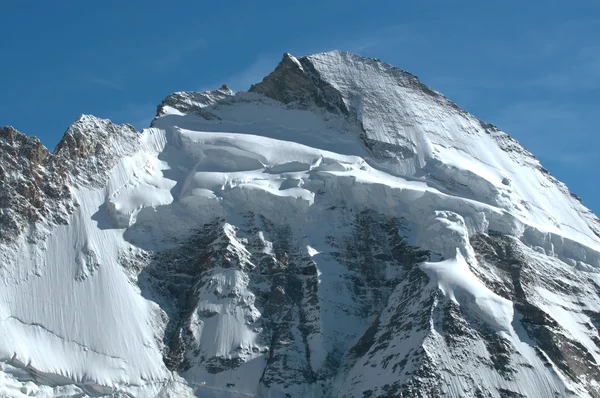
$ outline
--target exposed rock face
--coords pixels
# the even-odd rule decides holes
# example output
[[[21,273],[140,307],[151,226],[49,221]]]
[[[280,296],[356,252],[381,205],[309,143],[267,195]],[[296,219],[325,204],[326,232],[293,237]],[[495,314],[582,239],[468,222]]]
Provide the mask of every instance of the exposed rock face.
[[[566,264],[533,251],[511,236],[491,234],[472,237],[473,245],[484,266],[480,274],[481,279],[487,282],[490,287],[514,303],[515,312],[528,338],[537,345],[537,354],[547,363],[557,367],[574,382],[586,385],[590,394],[595,397],[600,396],[600,389],[594,380],[600,380],[600,369],[595,358],[600,347],[600,336],[593,320],[598,318],[598,309],[596,299],[598,291],[597,281],[578,272]],[[586,346],[572,337],[570,327],[556,321],[552,314],[555,310],[568,312],[572,318],[588,319],[585,332],[588,336],[590,344]],[[488,277],[495,274],[498,279]]]
[[[416,268],[418,262],[428,259],[427,252],[415,249],[406,244],[401,236],[406,228],[402,221],[364,210],[355,216],[347,210],[330,210],[335,219],[356,218],[345,227],[347,233],[329,241],[328,251],[319,254],[341,264],[349,273],[332,285],[348,294],[348,302],[342,306],[324,302],[319,292],[320,274],[317,263],[300,248],[292,226],[276,226],[264,216],[247,213],[239,230],[221,219],[206,225],[180,247],[161,253],[143,268],[141,278],[145,294],[157,301],[176,303],[168,315],[169,321],[164,338],[167,365],[173,370],[193,374],[201,369],[210,374],[238,371],[247,362],[266,356],[263,372],[256,379],[262,388],[296,396],[314,391],[319,394],[331,394],[329,382],[344,369],[352,366],[374,347],[382,351],[393,332],[388,330],[375,345],[373,332],[380,329],[380,312],[387,307],[397,283],[410,284],[410,289],[401,293],[400,303],[411,302],[420,282],[427,284],[427,277]],[[219,330],[208,336],[198,336],[198,325],[222,324],[233,315],[246,326],[254,336],[252,345],[238,347],[231,353],[214,353],[213,347],[203,347],[200,337],[218,342],[222,337]],[[374,325],[357,324],[344,331],[338,331],[331,342],[333,349],[326,353],[320,352],[319,346],[328,330],[322,329],[329,321],[326,310],[339,312],[338,319],[341,323],[345,318],[375,320]],[[410,329],[416,316],[402,311],[394,317],[398,330]],[[427,329],[429,317],[421,315],[420,327]]]
[[[0,395],[180,397],[370,397],[600,397],[600,221],[567,187],[550,175],[528,151],[502,131],[472,116],[407,72],[380,61],[338,51],[298,58],[286,53],[274,72],[246,92],[236,93],[225,86],[205,93],[181,92],[168,96],[159,107],[151,128],[139,134],[131,127],[84,115],[73,124],[52,154],[37,141],[9,128],[0,129],[0,277],[3,283],[0,305]]]
[[[53,153],[49,152],[36,137],[28,137],[9,126],[0,129],[0,239],[6,244],[22,234],[26,234],[29,240],[34,242],[44,234],[42,230],[56,224],[65,224],[76,203],[72,203],[71,186],[93,186],[100,187],[105,184],[109,172],[120,157],[132,153],[136,149],[137,131],[131,126],[116,126],[109,121],[83,115],[67,130]]]
[[[183,114],[195,114],[209,120],[217,118],[204,108],[224,101],[235,93],[224,84],[220,89],[206,92],[177,92],[172,94],[165,98],[161,104],[157,108],[157,117],[165,116],[174,111]]]
[[[66,132],[54,151],[53,172],[57,173],[62,176],[69,176],[77,186],[103,186],[106,182],[109,172],[120,158],[133,154],[139,147],[138,133],[132,125],[116,125],[108,120],[96,118],[92,116],[82,115]]]
[[[48,178],[46,166],[50,163],[50,154],[36,137],[28,137],[10,127],[0,128],[0,239],[3,243],[7,243],[21,234],[27,234],[30,240],[34,241],[36,234],[35,225],[49,217],[56,223],[66,223],[65,212],[60,209],[58,203],[70,197],[68,187],[62,184],[61,180]]]
[[[321,78],[319,73],[308,58],[302,58],[298,59],[286,53],[277,68],[260,83],[252,85],[249,91],[263,94],[285,104],[305,108],[316,105],[324,108],[331,112],[348,114],[348,110],[339,91]]]

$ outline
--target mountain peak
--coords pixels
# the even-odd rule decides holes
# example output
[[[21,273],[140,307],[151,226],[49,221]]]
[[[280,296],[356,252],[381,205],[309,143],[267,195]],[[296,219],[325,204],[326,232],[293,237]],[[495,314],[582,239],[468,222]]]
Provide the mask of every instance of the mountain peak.
[[[378,167],[402,176],[420,175],[424,178],[459,180],[468,190],[460,195],[472,195],[476,190],[485,204],[524,212],[516,203],[505,198],[503,181],[520,181],[514,176],[521,173],[521,163],[542,173],[534,178],[544,187],[547,181],[568,197],[566,207],[573,207],[578,214],[589,213],[579,202],[573,205],[567,188],[547,173],[530,153],[507,134],[469,114],[444,96],[421,82],[415,75],[375,58],[369,58],[345,51],[336,50],[297,57],[285,52],[277,67],[260,82],[251,86],[249,92],[270,98],[284,105],[285,109],[293,109],[311,112],[321,108],[345,125],[344,130],[351,133],[378,163]],[[254,103],[264,105],[259,98],[243,92],[229,95],[216,90],[203,93],[175,93],[164,101],[158,116],[169,114],[180,115],[196,115],[208,121],[216,121],[220,124],[233,116],[229,113],[222,114],[221,105],[227,105],[225,109],[236,109],[236,104]],[[532,216],[532,221],[541,217],[556,228],[556,223],[546,216],[551,206],[544,195],[536,194],[525,186],[514,189],[525,196],[518,200],[529,203],[544,202],[543,208],[549,208],[538,215]],[[597,223],[594,216],[584,223],[578,229],[583,242],[597,247]],[[323,148],[337,150],[331,143],[342,139],[336,136],[323,141]],[[315,137],[306,137],[301,141],[312,145],[321,138],[314,131]],[[456,195],[462,188],[458,185],[446,188],[447,192]],[[154,121],[153,126],[163,126],[176,122],[172,120]],[[490,168],[489,157],[494,157],[497,164]],[[467,174],[479,180],[481,185],[474,184]],[[353,148],[351,153],[361,153],[364,149]],[[265,116],[269,121],[274,115]],[[516,164],[514,157],[521,159]]]
[[[351,69],[363,69],[371,73],[389,73],[394,74],[397,78],[401,78],[405,81],[419,81],[417,76],[405,70],[377,58],[363,56],[352,52],[341,50],[331,50],[331,51],[309,54],[303,57],[310,60],[317,69],[323,68],[327,69],[332,65],[345,66],[342,68],[347,73],[354,73]]]
[[[0,128],[0,144],[2,147],[2,151],[9,151],[18,156],[24,157],[36,164],[40,164],[48,155],[48,151],[37,137],[33,136],[28,136],[22,133],[10,126]]]
[[[301,107],[308,107],[314,104],[335,113],[347,114],[348,111],[340,94],[335,88],[320,78],[320,74],[308,57],[297,58],[289,53],[285,53],[275,70],[264,78],[262,82],[252,85],[249,91],[262,94],[285,104],[294,104]]]
[[[120,147],[129,145],[137,139],[138,134],[135,128],[129,124],[117,125],[107,119],[103,119],[92,115],[82,114],[68,128],[54,150],[54,154],[58,156],[65,156],[72,159],[84,157],[99,153],[104,147],[110,146]]]
[[[0,131],[0,305],[0,396],[17,396],[24,391],[44,396],[123,395],[131,396],[274,397],[487,396],[600,397],[599,288],[600,236],[598,220],[512,138],[457,107],[409,73],[378,60],[338,50],[297,58],[286,52],[275,70],[246,92],[234,92],[226,86],[204,92],[180,92],[169,95],[159,107],[153,126],[139,135],[133,127],[83,114],[70,126],[54,153],[35,152],[38,142],[9,128]]]

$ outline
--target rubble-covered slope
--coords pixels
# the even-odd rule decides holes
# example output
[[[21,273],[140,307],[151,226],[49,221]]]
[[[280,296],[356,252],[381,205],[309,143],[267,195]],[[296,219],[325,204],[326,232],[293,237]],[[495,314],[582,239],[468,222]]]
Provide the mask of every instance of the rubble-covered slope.
[[[233,92],[226,87],[206,93],[173,93],[162,102],[151,127],[138,134],[131,128],[85,115],[74,124],[52,154],[36,140],[6,128],[0,137],[0,220],[3,286],[0,301],[0,392],[9,396],[68,396],[121,394],[134,396],[263,397],[600,397],[600,222],[566,187],[546,172],[535,158],[508,135],[470,115],[408,73],[380,61],[338,51],[295,58],[287,53],[275,71],[247,92]]]

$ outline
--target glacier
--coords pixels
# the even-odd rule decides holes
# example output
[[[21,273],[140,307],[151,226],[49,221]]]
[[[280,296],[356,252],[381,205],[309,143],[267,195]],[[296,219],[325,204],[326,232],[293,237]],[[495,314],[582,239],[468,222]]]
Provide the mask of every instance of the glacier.
[[[177,92],[164,99],[150,127],[142,131],[84,114],[73,124],[52,153],[37,140],[6,127],[0,132],[0,396],[269,397],[600,397],[600,221],[567,187],[547,172],[533,155],[505,133],[471,115],[409,73],[384,62],[337,50],[297,58],[287,53],[274,71],[246,92],[234,92],[225,86],[209,92]]]

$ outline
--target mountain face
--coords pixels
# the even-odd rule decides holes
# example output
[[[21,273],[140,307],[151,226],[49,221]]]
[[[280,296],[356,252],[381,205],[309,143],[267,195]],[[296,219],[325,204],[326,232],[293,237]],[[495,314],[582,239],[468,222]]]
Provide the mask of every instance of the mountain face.
[[[150,128],[138,133],[133,127],[83,115],[69,128],[54,152],[10,127],[0,130],[0,396],[54,397],[113,396],[160,397],[371,398],[382,397],[600,397],[600,220],[509,135],[465,112],[412,75],[383,62],[337,51],[296,58],[286,53],[276,70],[245,92],[233,92],[225,86],[212,92],[177,92],[164,99]]]

